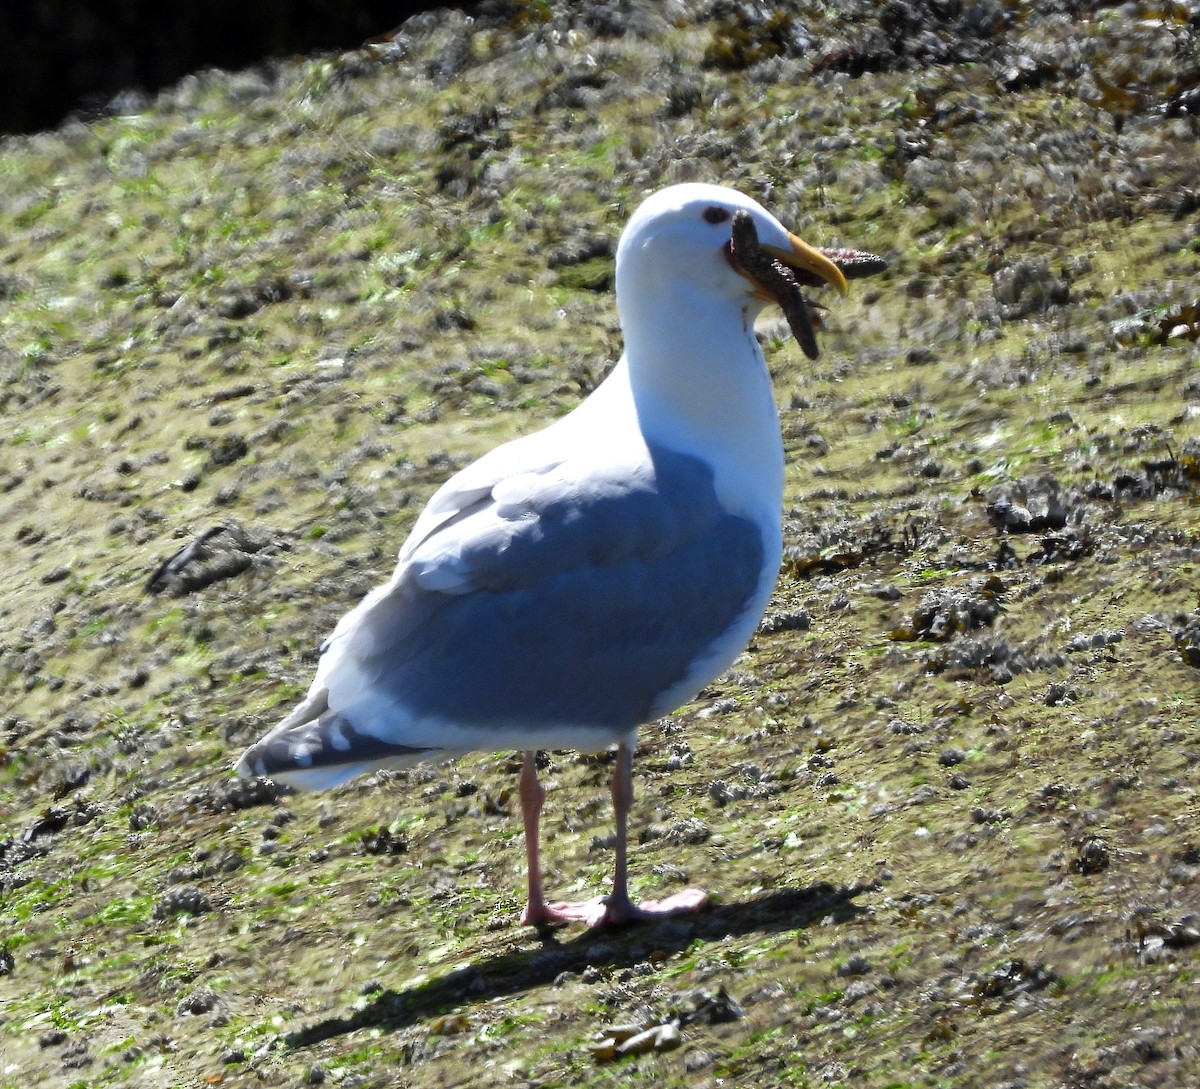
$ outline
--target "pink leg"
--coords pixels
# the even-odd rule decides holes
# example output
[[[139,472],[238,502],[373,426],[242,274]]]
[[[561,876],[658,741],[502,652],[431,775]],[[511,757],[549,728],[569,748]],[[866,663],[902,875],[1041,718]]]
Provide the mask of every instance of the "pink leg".
[[[524,751],[519,789],[526,845],[528,886],[528,901],[519,918],[523,925],[543,926],[576,921],[588,921],[604,912],[603,898],[581,903],[549,903],[546,899],[540,873],[540,848],[539,825],[540,813],[545,800],[545,790],[537,780],[535,751]]]
[[[545,790],[537,780],[535,751],[525,751],[519,783],[519,794],[522,812],[527,860],[528,900],[520,918],[521,923],[536,926],[556,921],[545,897],[540,872],[539,820],[545,797]]]
[[[627,883],[627,837],[628,815],[633,799],[632,766],[632,748],[623,742],[618,749],[611,789],[616,817],[616,862],[613,890],[609,896],[578,903],[548,903],[545,898],[540,875],[538,824],[545,793],[537,779],[533,752],[524,752],[520,784],[520,793],[526,840],[529,892],[528,903],[521,916],[521,923],[535,926],[582,920],[590,926],[619,925],[698,910],[707,901],[707,895],[701,889],[686,889],[660,901],[649,901],[638,907],[629,898]]]
[[[591,922],[591,925],[618,925],[696,911],[705,904],[708,895],[702,890],[695,888],[685,889],[662,900],[645,902],[636,906],[629,897],[627,883],[627,837],[628,815],[633,800],[632,747],[622,742],[618,747],[611,788],[616,820],[616,856],[613,891],[605,900],[605,909],[602,918]]]

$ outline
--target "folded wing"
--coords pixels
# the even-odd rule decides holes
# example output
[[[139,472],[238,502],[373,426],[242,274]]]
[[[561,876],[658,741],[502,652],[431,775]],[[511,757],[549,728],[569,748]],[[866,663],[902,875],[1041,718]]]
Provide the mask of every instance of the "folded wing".
[[[394,577],[343,618],[326,644],[314,683],[305,701],[240,761],[239,770],[319,787],[380,764],[405,764],[437,753],[482,748],[602,747],[694,693],[678,694],[694,663],[732,633],[739,649],[750,629],[738,623],[762,587],[764,544],[760,526],[725,511],[715,496],[711,469],[699,459],[664,449],[645,449],[637,463],[596,464],[595,455],[520,461],[502,448],[455,477],[434,497],[404,548]]]

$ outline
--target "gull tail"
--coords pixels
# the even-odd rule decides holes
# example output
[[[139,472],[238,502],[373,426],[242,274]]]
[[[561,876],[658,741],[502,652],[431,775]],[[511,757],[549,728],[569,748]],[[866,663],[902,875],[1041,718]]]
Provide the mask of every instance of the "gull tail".
[[[440,750],[433,748],[418,748],[389,742],[355,728],[344,714],[329,709],[326,691],[312,693],[268,734],[243,753],[234,769],[242,778],[265,777],[299,789],[316,790],[334,787],[358,775],[384,767],[403,767],[428,759]]]

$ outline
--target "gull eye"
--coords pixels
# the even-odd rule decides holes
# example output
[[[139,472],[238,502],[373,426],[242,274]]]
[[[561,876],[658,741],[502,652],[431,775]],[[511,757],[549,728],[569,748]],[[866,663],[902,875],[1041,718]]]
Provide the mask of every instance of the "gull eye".
[[[703,218],[708,224],[715,225],[728,221],[731,215],[728,209],[717,205],[712,205],[705,209],[703,213]]]

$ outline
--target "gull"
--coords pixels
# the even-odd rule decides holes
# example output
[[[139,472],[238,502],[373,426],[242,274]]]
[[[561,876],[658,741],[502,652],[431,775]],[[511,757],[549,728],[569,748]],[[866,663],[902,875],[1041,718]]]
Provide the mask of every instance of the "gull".
[[[590,925],[619,925],[697,910],[708,894],[694,887],[636,905],[628,890],[628,819],[633,796],[632,764],[637,728],[675,711],[726,669],[745,648],[768,603],[781,564],[784,455],[770,376],[753,328],[764,305],[779,302],[808,355],[816,352],[812,329],[816,315],[798,286],[828,283],[845,295],[846,277],[879,270],[883,262],[852,251],[821,251],[802,242],[754,200],[726,187],[691,183],[662,188],[642,202],[622,233],[616,256],[616,300],[625,352],[608,377],[575,410],[543,429],[499,446],[449,479],[431,498],[402,547],[393,576],[342,618],[324,644],[312,685],[299,705],[241,757],[235,770],[305,789],[329,788],[371,769],[404,767],[472,751],[522,751],[519,787],[529,886],[521,921],[537,927],[580,920]],[[614,877],[610,893],[578,904],[547,900],[541,876],[539,822],[545,796],[534,759],[538,750],[602,751],[617,747],[611,789],[616,825]]]

